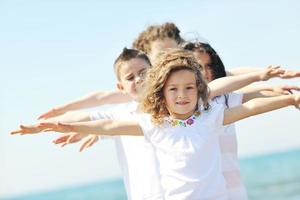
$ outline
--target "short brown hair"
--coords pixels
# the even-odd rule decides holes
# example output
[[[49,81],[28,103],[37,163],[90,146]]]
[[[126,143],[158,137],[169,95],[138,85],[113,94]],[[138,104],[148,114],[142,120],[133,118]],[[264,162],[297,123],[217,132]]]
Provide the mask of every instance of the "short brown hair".
[[[151,63],[147,55],[144,53],[138,50],[134,49],[128,49],[125,47],[121,53],[117,58],[114,63],[114,70],[118,80],[120,81],[120,69],[123,64],[128,61],[135,58],[138,58],[143,60],[151,66]]]
[[[140,50],[148,54],[151,52],[151,45],[150,47],[151,42],[161,39],[162,40],[167,38],[172,39],[173,39],[179,44],[184,41],[181,37],[180,35],[180,31],[177,26],[174,23],[168,22],[165,23],[160,25],[154,25],[150,26],[144,31],[140,33],[138,37],[133,43],[133,48]]]
[[[148,70],[146,78],[144,84],[144,91],[141,93],[143,94],[140,98],[140,107],[141,111],[151,114],[152,122],[155,124],[162,124],[165,117],[169,116],[170,114],[166,107],[164,103],[163,89],[166,81],[171,74],[176,71],[183,70],[187,70],[191,71],[195,74],[198,93],[198,97],[206,110],[209,105],[208,103],[209,89],[205,80],[201,72],[201,65],[197,61],[191,51],[180,49],[169,49],[161,52],[152,68]]]

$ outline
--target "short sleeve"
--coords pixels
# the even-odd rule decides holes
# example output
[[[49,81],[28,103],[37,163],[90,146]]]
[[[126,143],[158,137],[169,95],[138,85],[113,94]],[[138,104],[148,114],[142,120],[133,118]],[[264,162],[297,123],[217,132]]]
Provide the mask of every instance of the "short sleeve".
[[[243,94],[241,93],[229,93],[228,103],[230,108],[233,107],[235,107],[241,105],[243,100]]]
[[[228,107],[234,107],[242,104],[243,96],[243,94],[241,93],[230,93],[220,96],[214,98],[213,101],[219,104],[223,104],[227,107],[228,104]],[[227,99],[227,106],[226,103],[226,97]]]
[[[140,113],[136,115],[136,119],[138,122],[142,130],[144,135],[147,140],[151,141],[151,138],[155,130],[155,127],[151,121],[151,115],[143,113]]]
[[[225,105],[223,104],[217,103],[213,101],[211,103],[210,101],[210,106],[209,111],[205,114],[209,115],[207,117],[212,126],[214,126],[216,128],[221,128],[225,125],[223,125],[224,119],[224,115]]]
[[[92,121],[102,119],[120,119],[118,120],[130,119],[133,114],[136,110],[137,104],[136,102],[131,102],[117,106],[115,106],[105,111],[97,111],[91,112],[89,116]]]
[[[89,116],[92,121],[102,119],[114,119],[114,114],[113,112],[105,111],[93,111],[95,112],[91,112],[89,115]]]
[[[121,106],[114,107],[109,109],[105,111],[98,111],[90,112],[89,115],[91,121],[99,120],[103,119],[122,120],[134,120],[134,118],[133,118],[136,108],[136,106],[137,104],[133,102],[134,103],[129,102],[131,103],[124,104]],[[101,138],[114,138],[117,136],[101,136]]]

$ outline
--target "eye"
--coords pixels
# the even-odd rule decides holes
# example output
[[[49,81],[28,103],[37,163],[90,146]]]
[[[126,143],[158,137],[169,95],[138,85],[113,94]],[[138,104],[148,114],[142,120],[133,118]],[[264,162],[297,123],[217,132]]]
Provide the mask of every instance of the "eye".
[[[190,90],[195,88],[193,86],[189,86],[185,88],[189,90]]]
[[[176,91],[178,89],[176,88],[169,88],[169,91]]]
[[[146,73],[146,70],[144,70],[140,72],[139,75],[140,77],[144,77]]]
[[[127,79],[125,80],[132,81],[134,78],[134,76],[130,76],[125,78]]]

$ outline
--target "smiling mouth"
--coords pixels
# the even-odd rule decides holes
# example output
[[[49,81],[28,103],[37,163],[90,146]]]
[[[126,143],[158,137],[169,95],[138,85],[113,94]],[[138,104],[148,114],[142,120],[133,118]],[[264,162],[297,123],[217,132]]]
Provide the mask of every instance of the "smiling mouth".
[[[181,105],[185,105],[189,103],[190,102],[184,101],[182,102],[176,102],[176,104]]]

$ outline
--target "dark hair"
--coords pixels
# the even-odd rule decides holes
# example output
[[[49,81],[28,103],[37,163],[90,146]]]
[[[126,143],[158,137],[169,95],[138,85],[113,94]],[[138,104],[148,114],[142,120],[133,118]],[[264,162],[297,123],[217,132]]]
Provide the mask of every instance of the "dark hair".
[[[156,25],[148,26],[146,30],[140,33],[139,35],[132,44],[133,48],[140,50],[148,54],[151,52],[151,42],[160,39],[162,40],[167,38],[172,39],[173,39],[179,44],[183,42],[184,41],[182,37],[180,35],[180,31],[177,26],[174,23],[168,22],[165,23],[160,25]]]
[[[120,80],[119,72],[121,67],[124,63],[125,62],[130,60],[134,58],[138,58],[143,60],[151,66],[151,63],[147,55],[144,53],[138,50],[134,49],[128,49],[125,47],[121,53],[117,58],[114,63],[114,70],[118,80]]]
[[[226,74],[225,67],[221,59],[217,53],[208,43],[196,42],[187,42],[182,45],[183,50],[184,49],[189,50],[195,52],[199,51],[203,51],[209,55],[211,62],[206,66],[203,67],[208,67],[212,74],[212,79],[214,80],[219,78],[226,77]],[[228,95],[224,95],[225,99],[225,103],[228,108]]]
[[[219,56],[216,52],[210,45],[206,43],[197,42],[193,43],[189,42],[182,45],[184,49],[196,52],[197,51],[202,50],[210,56],[211,63],[207,66],[212,71],[212,75],[213,75],[212,79],[216,79],[218,78],[225,77],[226,75],[225,67],[222,61]]]

